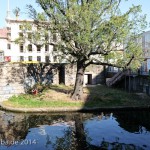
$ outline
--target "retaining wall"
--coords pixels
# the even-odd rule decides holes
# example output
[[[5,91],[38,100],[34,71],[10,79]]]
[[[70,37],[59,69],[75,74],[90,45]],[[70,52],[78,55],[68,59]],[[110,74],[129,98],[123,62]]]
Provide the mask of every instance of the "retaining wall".
[[[76,74],[76,67],[75,65],[65,64],[33,64],[5,63],[1,63],[0,66],[0,101],[6,100],[10,97],[14,95],[19,95],[17,94],[25,93],[27,86],[30,85],[34,84],[38,81],[39,81],[44,84],[58,84],[62,83],[66,85],[73,85],[75,84]],[[88,84],[89,81],[90,83],[91,84],[100,84],[104,82],[104,78],[103,67],[99,66],[92,65],[85,69],[86,70],[84,78],[85,78],[85,83],[83,84]],[[89,77],[87,76],[90,75]],[[90,79],[88,78],[91,77]]]

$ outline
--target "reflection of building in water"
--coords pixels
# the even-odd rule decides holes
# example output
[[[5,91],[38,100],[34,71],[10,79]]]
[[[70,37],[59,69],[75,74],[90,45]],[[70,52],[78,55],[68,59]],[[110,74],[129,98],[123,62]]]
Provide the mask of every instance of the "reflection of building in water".
[[[1,141],[5,142],[6,145],[10,145],[13,141],[18,141],[25,138],[28,130],[27,130],[28,128],[26,120],[26,117],[22,115],[17,114],[17,115],[12,114],[14,113],[6,113],[2,111],[0,111],[0,137]]]
[[[90,119],[91,120],[95,119],[98,120],[106,120],[113,116],[113,113],[107,113],[101,112],[103,113],[93,114],[86,114],[84,118],[83,116],[83,121],[86,121],[89,117]]]
[[[20,114],[9,113],[2,111],[0,111],[0,139],[2,143],[3,141],[6,145],[10,145],[13,143],[11,142],[19,141],[25,139],[28,134],[30,128],[35,128],[35,127],[40,129],[40,134],[42,135],[46,135],[45,127],[44,125],[50,126],[51,125],[64,125],[62,124],[69,126],[74,124],[72,122],[73,116],[69,115],[68,116],[64,115],[55,116],[41,115]]]
[[[117,148],[117,145],[121,149],[120,147],[125,148],[129,147],[130,148],[137,149],[141,148],[135,142],[129,141],[132,145],[125,141],[127,134],[129,138],[133,140],[137,135],[137,133],[142,135],[141,139],[149,137],[149,130],[147,133],[145,129],[148,129],[150,118],[150,113],[145,113],[141,111],[128,111],[114,112],[114,114],[110,113],[104,113],[106,112],[101,113],[97,112],[91,113],[76,113],[52,114],[54,115],[44,114],[17,114],[0,111],[0,140],[7,141],[7,146],[11,144],[12,141],[19,141],[22,139],[30,139],[35,138],[38,142],[36,146],[32,145],[34,149],[39,149],[34,147],[41,145],[45,146],[46,144],[47,149],[61,149],[65,148],[66,149],[88,149],[112,149],[112,147]],[[144,139],[144,142],[142,141],[145,145],[148,143]],[[144,136],[146,132],[147,137]],[[138,139],[140,136],[138,134]],[[128,129],[131,128],[131,130]]]
[[[136,111],[136,113],[135,115],[135,111],[122,111],[117,113],[116,111],[115,116],[116,117],[118,122],[119,122],[120,126],[121,127],[130,132],[135,133],[133,132],[140,133],[143,129],[143,132],[145,132],[144,129],[146,130],[146,129],[150,131],[150,113],[148,112],[146,113],[145,111],[139,110],[141,111]]]
[[[136,146],[132,144],[128,144],[116,142],[111,143],[106,141],[104,141],[100,144],[102,145],[98,148],[103,149],[109,149],[112,150],[112,149],[116,150],[114,149],[118,150],[116,149],[123,150],[134,150],[141,149],[142,150],[142,147]]]
[[[54,126],[59,128],[60,127],[67,127],[67,129],[69,129],[64,131],[64,136],[67,137],[72,137],[74,141],[75,139],[75,123],[74,116],[73,114],[55,115],[52,116],[48,115],[30,115],[9,113],[1,111],[0,112],[0,137],[1,141],[4,141],[6,145],[11,145],[13,141],[19,141],[24,139],[28,136],[29,132],[29,129],[33,128],[37,128],[38,130],[38,135],[46,136],[49,135],[49,134],[46,129],[51,127]],[[91,114],[87,114],[87,115],[88,116],[84,117],[80,114],[82,119],[77,122],[77,124],[81,124],[82,125],[84,119],[85,120],[88,118],[95,117]],[[58,139],[57,140],[58,144],[63,138],[63,143],[67,142],[65,138],[63,137]],[[79,128],[78,129],[80,132],[81,130],[80,128]],[[83,128],[83,126],[78,126],[81,127]],[[84,129],[82,129],[83,130],[84,132]]]

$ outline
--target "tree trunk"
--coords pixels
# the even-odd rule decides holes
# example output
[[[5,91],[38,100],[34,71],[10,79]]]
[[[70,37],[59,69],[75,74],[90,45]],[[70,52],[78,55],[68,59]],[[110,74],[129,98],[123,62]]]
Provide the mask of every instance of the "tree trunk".
[[[84,75],[85,68],[83,63],[81,62],[77,62],[77,68],[76,79],[73,93],[71,98],[74,100],[82,100],[83,98],[83,89]]]

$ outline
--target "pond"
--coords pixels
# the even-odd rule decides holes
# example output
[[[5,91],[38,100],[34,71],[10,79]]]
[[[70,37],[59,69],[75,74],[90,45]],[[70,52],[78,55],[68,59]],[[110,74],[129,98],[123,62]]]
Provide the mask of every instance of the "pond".
[[[150,110],[139,110],[137,111],[119,111],[105,112],[79,113],[65,113],[53,114],[49,113],[45,114],[14,113],[2,111],[0,111],[0,150],[95,150],[106,149],[110,150],[114,149],[123,150],[150,150]]]

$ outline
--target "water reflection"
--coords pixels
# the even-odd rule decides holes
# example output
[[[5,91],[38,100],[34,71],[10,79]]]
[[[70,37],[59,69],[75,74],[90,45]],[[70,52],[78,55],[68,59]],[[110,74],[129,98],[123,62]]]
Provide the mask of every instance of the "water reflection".
[[[92,113],[56,114],[48,114],[44,115],[40,114],[19,114],[11,113],[0,111],[0,150],[4,150],[8,149],[15,150],[31,150],[29,149],[36,150],[85,150],[114,149],[122,150],[123,149],[143,149],[150,150],[150,111],[122,111],[114,112]]]
[[[150,124],[148,124],[149,120],[147,117],[149,112],[145,112],[144,116],[142,117],[137,115],[141,115],[141,112],[136,112],[130,111],[132,112],[117,112],[113,114],[112,113],[108,116],[104,115],[100,121],[98,116],[97,116],[88,120],[87,119],[84,123],[84,127],[88,134],[88,135],[91,139],[90,144],[99,147],[106,149],[121,149],[119,150],[126,149],[150,149],[150,133],[148,129],[149,129]],[[144,123],[145,127],[141,125],[143,125]],[[148,119],[144,119],[144,118],[146,118]]]

